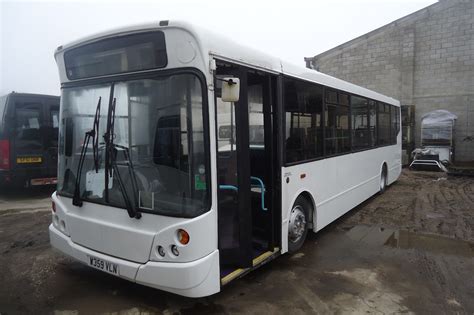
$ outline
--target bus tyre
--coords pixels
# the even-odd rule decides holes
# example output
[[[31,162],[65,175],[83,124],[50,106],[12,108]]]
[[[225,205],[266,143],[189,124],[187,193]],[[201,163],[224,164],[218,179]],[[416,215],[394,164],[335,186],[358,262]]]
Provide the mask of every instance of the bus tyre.
[[[383,168],[381,174],[380,180],[380,184],[379,193],[382,194],[385,190],[386,189],[387,177],[385,168]]]
[[[306,238],[308,230],[308,226],[309,210],[311,207],[308,201],[304,197],[300,196],[295,202],[289,216],[288,233],[288,252],[293,253],[297,252],[302,246]]]

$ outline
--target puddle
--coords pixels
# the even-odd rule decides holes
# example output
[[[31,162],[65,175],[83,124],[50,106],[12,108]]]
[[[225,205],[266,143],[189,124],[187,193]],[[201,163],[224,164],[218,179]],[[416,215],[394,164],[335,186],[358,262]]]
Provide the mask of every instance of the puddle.
[[[293,255],[292,255],[290,259],[299,259],[303,257],[304,257],[305,254],[300,252],[301,253],[297,253]]]
[[[467,257],[474,257],[474,243],[449,238],[435,235],[421,234],[405,231],[397,231],[388,239],[385,245],[398,248],[409,249],[419,249],[439,254],[460,256]]]
[[[422,250],[438,254],[459,256],[466,257],[474,257],[474,244],[466,241],[454,239],[442,236],[427,234],[423,234],[400,230],[388,229],[381,227],[359,226],[355,226],[346,233],[350,239],[373,246],[380,246],[384,245],[396,248],[409,249],[415,249]]]
[[[388,240],[397,230],[392,229],[388,229],[383,227],[369,226],[358,225],[349,230],[346,234],[349,238],[355,241],[363,243],[374,246],[380,246],[384,245]]]
[[[445,217],[445,215],[437,213],[427,213],[426,216],[428,219],[440,219]]]

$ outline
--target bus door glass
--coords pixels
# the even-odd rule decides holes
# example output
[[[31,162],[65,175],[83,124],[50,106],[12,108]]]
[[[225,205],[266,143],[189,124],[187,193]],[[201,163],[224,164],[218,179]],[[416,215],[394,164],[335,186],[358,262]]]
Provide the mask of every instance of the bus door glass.
[[[272,80],[271,76],[253,71],[249,71],[247,77],[248,110],[249,122],[249,164],[250,168],[251,190],[252,228],[252,244],[254,255],[273,250],[275,246],[274,223],[274,210],[272,197],[273,191],[273,180],[274,180],[272,143],[273,139],[272,124],[273,115],[272,110],[272,100],[274,97],[271,92]]]
[[[233,267],[253,267],[253,261],[262,254],[274,251],[275,247],[272,201],[273,184],[272,167],[273,163],[272,142],[271,76],[241,67],[224,64],[217,68],[216,83],[218,194],[218,213],[219,247],[221,259],[221,271],[229,270]],[[221,91],[222,81],[233,77],[237,77],[240,81],[239,101],[234,103],[221,101]]]
[[[218,67],[215,80],[216,90],[217,146],[218,182],[218,223],[221,270],[232,270],[238,267],[252,267],[251,236],[250,171],[249,162],[249,130],[246,77],[246,73],[237,67],[226,64]],[[238,76],[241,83],[239,102],[223,102],[221,96],[222,80]]]

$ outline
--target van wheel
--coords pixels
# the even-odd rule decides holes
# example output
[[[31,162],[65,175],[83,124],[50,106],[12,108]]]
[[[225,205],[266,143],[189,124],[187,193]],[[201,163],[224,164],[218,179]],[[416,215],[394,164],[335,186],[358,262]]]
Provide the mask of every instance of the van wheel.
[[[309,216],[308,214],[311,207],[307,200],[301,196],[296,200],[290,213],[289,219],[288,230],[288,252],[293,253],[297,252],[302,246],[306,238],[308,230],[308,220]]]
[[[385,168],[383,168],[380,179],[380,184],[379,193],[383,193],[386,189],[387,177]]]

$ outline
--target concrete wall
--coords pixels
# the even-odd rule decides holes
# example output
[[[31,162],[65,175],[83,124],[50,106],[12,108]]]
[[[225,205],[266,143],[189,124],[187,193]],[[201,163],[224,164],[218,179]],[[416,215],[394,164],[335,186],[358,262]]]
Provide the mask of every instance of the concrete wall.
[[[312,58],[305,58],[307,66],[328,74],[377,91],[400,100],[403,105],[416,105],[416,127],[415,135],[417,146],[420,142],[420,117],[427,112],[437,109],[446,109],[459,116],[456,126],[456,160],[461,161],[474,160],[474,0],[443,0],[435,4]]]

